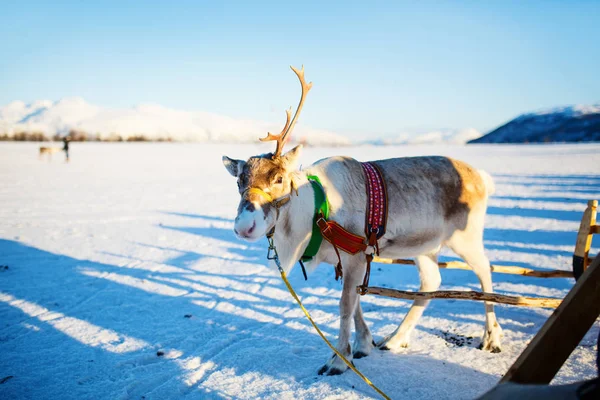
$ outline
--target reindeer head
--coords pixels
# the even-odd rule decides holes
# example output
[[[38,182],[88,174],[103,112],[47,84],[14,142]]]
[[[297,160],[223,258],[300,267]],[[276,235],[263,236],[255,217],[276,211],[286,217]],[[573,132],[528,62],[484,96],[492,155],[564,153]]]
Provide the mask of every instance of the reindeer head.
[[[301,145],[296,147],[287,153],[282,155],[283,147],[288,140],[303,106],[306,95],[312,87],[312,83],[306,83],[304,77],[304,69],[299,70],[291,67],[298,77],[302,86],[302,95],[296,111],[290,123],[291,109],[286,111],[286,123],[282,131],[277,136],[270,133],[260,141],[276,141],[277,146],[275,152],[249,158],[247,161],[230,159],[227,155],[223,157],[223,163],[230,174],[238,179],[238,187],[241,197],[234,226],[234,231],[240,238],[251,241],[256,241],[274,228],[279,214],[279,209],[287,203],[295,190],[294,174],[297,170],[297,162],[301,149]]]

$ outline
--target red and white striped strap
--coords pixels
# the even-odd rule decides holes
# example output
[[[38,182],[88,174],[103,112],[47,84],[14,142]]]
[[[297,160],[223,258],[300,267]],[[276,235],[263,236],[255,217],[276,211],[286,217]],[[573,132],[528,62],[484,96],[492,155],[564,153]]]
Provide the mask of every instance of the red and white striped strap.
[[[371,162],[361,163],[365,176],[365,180],[367,199],[367,204],[365,230],[366,237],[369,239],[374,231],[378,240],[385,234],[388,210],[387,191],[382,172],[377,165]]]

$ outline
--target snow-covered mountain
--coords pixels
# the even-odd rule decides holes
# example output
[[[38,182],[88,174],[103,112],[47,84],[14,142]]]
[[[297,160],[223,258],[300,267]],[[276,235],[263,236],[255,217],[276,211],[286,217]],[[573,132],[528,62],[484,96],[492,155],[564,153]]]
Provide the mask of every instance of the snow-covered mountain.
[[[367,143],[378,145],[390,145],[435,144],[464,144],[473,139],[479,138],[482,134],[477,130],[473,128],[468,128],[459,130],[451,129],[445,129],[439,130],[404,133],[392,137],[388,137],[370,141]]]
[[[562,107],[547,109],[536,112],[524,114],[499,127],[478,139],[472,140],[468,143],[532,143],[555,142],[585,142],[600,141],[600,104],[594,105],[582,105]]]
[[[118,135],[125,139],[134,136],[143,136],[149,139],[166,139],[207,142],[256,142],[257,138],[265,135],[267,131],[278,132],[282,127],[275,123],[236,119],[216,114],[199,111],[195,112],[176,110],[153,104],[145,104],[125,109],[117,109],[105,108],[90,104],[83,98],[67,98],[54,102],[44,100],[28,104],[17,100],[0,108],[0,135],[5,134],[12,135],[19,132],[41,132],[48,136],[58,134],[63,136],[74,130],[103,138]],[[347,145],[351,142],[345,137],[329,131],[298,125],[294,133],[294,139],[312,145]]]
[[[119,136],[125,139],[136,136],[143,136],[151,140],[168,139],[183,141],[253,143],[268,131],[276,132],[281,129],[280,124],[250,120],[240,120],[221,115],[200,111],[191,112],[173,109],[154,104],[143,104],[126,109],[104,108],[91,104],[79,97],[61,99],[55,102],[44,100],[27,104],[21,101],[14,101],[0,108],[0,135],[6,134],[10,136],[19,132],[35,133],[40,132],[49,137],[57,134],[63,137],[73,130],[104,139]],[[437,144],[441,143],[462,144],[481,135],[477,130],[471,128],[460,130],[441,130],[413,132],[372,140],[367,143],[379,145],[424,144]],[[330,131],[307,127],[300,124],[295,130],[292,140],[313,145],[348,145],[352,143],[350,139]]]

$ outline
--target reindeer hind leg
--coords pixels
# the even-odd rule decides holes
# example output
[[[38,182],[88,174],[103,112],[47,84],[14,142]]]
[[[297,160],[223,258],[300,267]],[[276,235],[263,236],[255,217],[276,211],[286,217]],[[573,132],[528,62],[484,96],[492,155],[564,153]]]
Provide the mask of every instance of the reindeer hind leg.
[[[383,350],[396,350],[407,347],[412,333],[422,315],[430,300],[415,300],[409,311],[402,322],[396,330],[382,340],[377,346]],[[438,289],[441,283],[441,277],[437,260],[438,251],[434,253],[420,256],[415,258],[419,273],[421,283],[420,287],[420,291],[434,291]]]
[[[484,252],[483,239],[483,228],[479,231],[473,229],[455,233],[448,243],[449,247],[470,266],[478,278],[480,282],[483,292],[493,293],[492,281],[490,263]],[[480,348],[496,353],[501,351],[501,338],[502,330],[496,319],[493,303],[485,302],[485,310],[486,316],[485,329]]]

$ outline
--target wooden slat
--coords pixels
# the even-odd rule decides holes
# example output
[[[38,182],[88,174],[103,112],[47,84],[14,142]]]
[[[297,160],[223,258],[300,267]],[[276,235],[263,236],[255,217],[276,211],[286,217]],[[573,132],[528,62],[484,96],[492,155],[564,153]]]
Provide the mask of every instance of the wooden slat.
[[[491,293],[472,291],[448,291],[418,292],[404,291],[386,288],[376,287],[371,287],[363,288],[359,286],[357,292],[363,294],[369,294],[395,298],[412,300],[421,299],[452,299],[467,300],[486,301],[517,306],[552,308],[557,308],[563,299],[513,296]]]
[[[590,234],[596,234],[600,233],[600,225],[595,225],[590,228]]]
[[[591,227],[596,225],[596,212],[598,204],[598,200],[590,200],[582,218],[579,231],[578,232],[574,255],[581,257],[586,258],[591,247],[592,236],[591,231]]]
[[[596,219],[598,200],[588,200],[588,206],[584,212],[578,233],[573,258],[573,267],[572,269],[576,280],[581,276],[590,263],[589,258],[589,249],[590,251],[593,236],[592,232],[592,228],[596,223]]]
[[[534,277],[553,278],[557,277],[566,278],[572,278],[574,274],[570,271],[556,270],[537,270],[515,266],[507,266],[491,265],[492,272],[508,274],[513,274]],[[472,270],[466,263],[459,261],[451,261],[449,262],[441,262],[438,264],[440,268],[449,269]],[[406,259],[388,259],[376,257],[373,261],[386,264],[415,265],[415,261]]]
[[[505,375],[500,382],[514,382],[526,384],[548,384],[591,327],[600,313],[600,257],[596,256],[594,262],[583,274],[561,304],[554,312]]]

